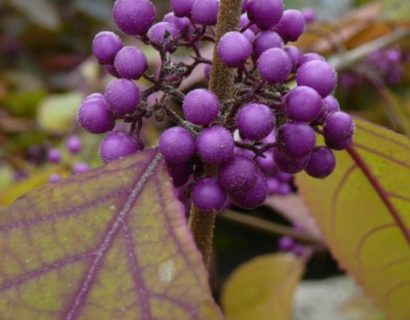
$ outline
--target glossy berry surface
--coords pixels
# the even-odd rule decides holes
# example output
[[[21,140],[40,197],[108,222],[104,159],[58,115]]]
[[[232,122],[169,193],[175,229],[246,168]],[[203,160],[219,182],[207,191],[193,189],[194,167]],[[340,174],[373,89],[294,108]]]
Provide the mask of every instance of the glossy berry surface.
[[[134,153],[139,150],[137,143],[130,137],[124,133],[119,131],[117,132],[113,132],[106,137],[102,142],[100,146],[100,155],[102,160],[106,163],[110,162],[123,157],[130,155]]]
[[[336,113],[329,114],[326,119],[324,125],[324,134],[326,141],[331,144],[335,144],[342,141],[349,139],[353,134],[355,129],[353,120],[351,116],[346,113],[342,112],[334,112]]]
[[[239,32],[227,32],[221,39],[219,43],[217,48],[218,54],[222,61],[229,67],[237,67],[245,63],[247,59],[251,56],[252,52],[252,47],[251,43],[247,37],[243,34]]]
[[[108,109],[116,116],[120,117],[134,112],[135,111],[140,100],[140,91],[138,87],[131,81],[127,79],[113,79],[107,86],[105,90],[104,95],[108,105]]]
[[[290,119],[296,121],[309,123],[316,119],[321,112],[322,104],[322,97],[312,88],[303,86],[299,86],[291,90],[288,95],[286,99],[287,109],[287,114]]]
[[[119,36],[112,32],[105,31],[97,34],[94,38],[92,45],[93,54],[97,59],[100,64],[112,64],[116,55],[120,49],[124,46]]]
[[[284,44],[283,40],[277,32],[271,31],[264,31],[259,33],[254,42],[254,52],[256,57],[258,57],[264,52],[269,49],[274,48],[283,48]]]
[[[132,46],[126,46],[119,51],[116,56],[114,62],[115,69],[117,73],[121,78],[132,79],[139,79],[144,73],[148,67],[148,63],[146,58],[143,52],[137,48]]]
[[[239,207],[245,209],[255,209],[261,206],[265,201],[267,197],[268,193],[268,184],[266,179],[264,175],[258,172],[256,176],[256,180],[254,184],[245,192],[230,192],[229,196],[232,202]]]
[[[167,162],[178,164],[181,163],[186,163],[190,161],[193,157],[195,153],[195,140],[190,132],[180,127],[173,127],[164,131],[161,135],[159,142],[159,147],[162,154]]]
[[[217,117],[220,110],[220,104],[218,99],[215,94],[208,90],[204,89],[196,89],[189,92],[186,96],[183,102],[183,110],[185,118],[192,123],[197,125],[206,126],[210,124],[215,121]]]
[[[276,28],[277,31],[284,40],[289,41],[296,41],[302,34],[304,30],[305,21],[303,16],[301,12],[293,9],[288,9],[290,10],[285,10],[281,19],[277,25]]]
[[[77,115],[77,119],[82,128],[91,133],[98,134],[104,133],[109,131],[113,129],[115,124],[115,120],[111,112],[109,111],[107,103],[105,99],[101,94],[99,97],[86,98],[82,103],[80,107]]]
[[[189,17],[191,13],[192,7],[194,0],[171,0],[171,7],[176,17]]]
[[[156,16],[156,11],[151,1],[147,0],[116,0],[114,4],[113,11],[113,18],[118,27],[126,34],[135,35],[144,35],[152,25],[154,23]]]
[[[203,25],[207,25],[211,26],[216,24],[219,6],[219,0],[194,0],[192,7],[191,14],[191,18],[194,23]]]
[[[319,60],[315,60],[304,63],[297,71],[296,78],[298,86],[307,86],[315,89],[323,98],[329,95],[335,90],[337,82],[337,76],[336,72],[333,67],[328,64],[327,62]]]
[[[336,159],[334,154],[329,148],[325,147],[316,147],[312,153],[308,164],[305,169],[306,173],[311,176],[317,178],[324,178],[329,176],[334,170],[336,166]]]
[[[302,157],[296,157],[290,156],[278,148],[275,148],[273,154],[274,160],[276,165],[279,170],[285,173],[291,174],[295,174],[302,171],[308,164],[310,158],[310,154],[307,155]]]
[[[261,75],[262,79],[270,83],[281,83],[285,82],[288,78],[293,67],[292,61],[288,54],[284,50],[277,48],[272,48],[262,53],[257,62],[257,68]]]
[[[234,142],[233,137],[230,131],[221,126],[212,126],[212,127],[204,129],[201,133],[197,138],[197,150],[198,154],[202,161],[208,164],[215,165],[220,165],[228,161],[232,158],[234,150]]]
[[[254,185],[258,171],[257,167],[254,161],[244,156],[240,155],[235,155],[230,161],[221,167],[218,174],[219,180],[222,186],[229,192],[243,192],[250,188],[250,187]]]
[[[300,158],[305,156],[312,152],[316,142],[316,135],[314,129],[306,123],[294,123],[292,122],[284,124],[279,128],[278,133],[278,141],[280,148],[284,153],[290,157]]]
[[[222,209],[226,201],[226,193],[219,183],[217,179],[211,178],[203,178],[195,183],[192,190],[192,201],[195,206],[201,210],[206,212],[219,211]]]
[[[159,46],[167,43],[174,42],[179,39],[180,35],[180,33],[177,27],[173,23],[165,22],[160,22],[155,24],[148,30],[148,31],[147,35],[150,41],[154,44]]]
[[[271,133],[274,128],[275,124],[275,119],[273,114],[271,110],[268,106],[261,104],[252,103],[244,106],[239,111],[236,118],[236,122],[240,135],[244,139],[255,140],[259,140],[264,138]]]
[[[284,9],[284,5],[282,0],[249,0],[247,4],[247,11],[249,19],[256,24],[259,28],[263,30],[267,30],[271,28],[277,24],[280,20],[283,14]]]

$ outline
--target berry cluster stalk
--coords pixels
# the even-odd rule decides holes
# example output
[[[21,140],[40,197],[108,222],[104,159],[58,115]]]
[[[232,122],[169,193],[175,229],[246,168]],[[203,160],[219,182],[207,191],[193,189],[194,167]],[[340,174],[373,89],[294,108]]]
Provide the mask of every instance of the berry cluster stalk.
[[[190,221],[190,227],[194,237],[196,244],[202,255],[205,265],[209,267],[212,251],[213,235],[214,231],[216,212],[210,213],[203,212],[194,206],[191,208]],[[228,68],[220,59],[215,49],[211,74],[209,89],[215,93],[221,101],[226,101],[234,98],[234,75],[232,69]],[[225,33],[235,30],[238,26],[241,13],[242,4],[242,0],[221,0],[216,29],[216,45]],[[214,169],[208,168],[210,175]]]

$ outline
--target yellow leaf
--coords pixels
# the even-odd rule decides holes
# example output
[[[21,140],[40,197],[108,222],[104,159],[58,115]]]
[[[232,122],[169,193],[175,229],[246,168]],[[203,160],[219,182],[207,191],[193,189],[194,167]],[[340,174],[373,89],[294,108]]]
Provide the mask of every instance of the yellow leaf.
[[[410,141],[405,137],[388,130],[356,118],[357,129],[354,145],[346,152],[337,152],[337,168],[333,175],[324,180],[316,180],[305,175],[298,176],[297,183],[331,250],[340,263],[364,287],[366,291],[388,315],[390,319],[401,320],[408,320],[410,316],[410,189]]]
[[[226,316],[228,320],[287,320],[292,318],[292,314],[293,294],[303,272],[304,266],[302,260],[290,254],[277,254],[273,255],[267,255],[258,257],[240,266],[230,277],[224,287],[222,298],[222,303]]]

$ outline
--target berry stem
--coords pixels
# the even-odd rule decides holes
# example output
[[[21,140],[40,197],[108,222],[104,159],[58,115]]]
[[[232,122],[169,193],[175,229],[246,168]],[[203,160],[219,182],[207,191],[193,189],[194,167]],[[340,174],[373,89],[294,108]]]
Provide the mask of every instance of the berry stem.
[[[202,255],[206,267],[209,267],[212,251],[213,236],[215,223],[216,212],[210,213],[202,212],[193,206],[190,215],[190,227],[194,237],[196,244]],[[235,90],[234,81],[234,76],[233,71],[226,66],[220,59],[215,50],[211,72],[210,85],[209,87],[218,97],[222,101],[233,99]],[[216,44],[225,33],[236,30],[239,24],[242,5],[242,0],[221,0],[219,9],[215,40]],[[209,168],[206,173],[212,175],[214,170]]]

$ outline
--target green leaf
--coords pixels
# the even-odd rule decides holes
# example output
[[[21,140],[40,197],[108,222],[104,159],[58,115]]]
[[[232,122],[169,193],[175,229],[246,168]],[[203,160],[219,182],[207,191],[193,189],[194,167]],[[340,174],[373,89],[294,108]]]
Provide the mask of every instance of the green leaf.
[[[87,319],[112,320],[143,319],[208,320],[221,319],[221,315],[211,296],[207,274],[200,255],[196,249],[186,221],[182,204],[177,201],[172,184],[163,161],[157,149],[150,149],[96,170],[67,179],[60,183],[37,190],[23,197],[8,209],[0,209],[0,319]]]
[[[337,152],[337,168],[332,176],[324,180],[316,180],[304,175],[298,176],[297,183],[331,250],[342,266],[364,287],[367,292],[391,319],[406,320],[410,314],[409,298],[410,294],[410,146],[409,139],[391,131],[356,118],[357,129],[354,145],[346,152]]]
[[[277,254],[261,256],[253,259],[239,267],[230,277],[224,287],[222,298],[222,303],[226,316],[228,320],[245,320],[268,319],[288,320],[292,319],[292,311],[293,295],[296,287],[303,273],[304,265],[301,259],[289,254]]]
[[[55,133],[64,133],[70,130],[75,120],[76,114],[83,96],[80,92],[71,92],[70,93],[49,95],[40,105],[37,118],[40,126],[48,132]]]

